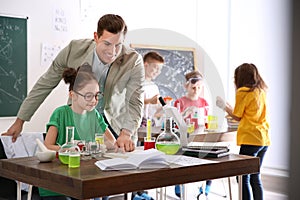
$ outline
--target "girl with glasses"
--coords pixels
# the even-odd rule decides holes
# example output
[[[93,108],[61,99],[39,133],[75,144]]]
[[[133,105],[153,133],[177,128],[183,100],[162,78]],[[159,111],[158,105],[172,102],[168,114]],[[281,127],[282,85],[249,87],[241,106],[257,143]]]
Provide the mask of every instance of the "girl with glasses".
[[[95,108],[102,95],[99,91],[99,86],[98,82],[94,76],[90,65],[84,64],[77,69],[71,68],[66,68],[63,73],[63,78],[66,84],[69,84],[69,94],[70,104],[56,108],[52,114],[46,127],[47,131],[46,137],[44,142],[47,148],[52,150],[59,151],[61,145],[65,143],[66,139],[66,135],[65,131],[67,126],[75,126],[74,136],[74,140],[87,141],[95,142],[95,133],[104,133],[105,144],[108,149],[118,148],[114,141],[116,141],[113,135],[107,127],[108,127],[103,118]],[[45,200],[56,198],[68,199],[62,195],[40,188],[39,187],[40,196]]]

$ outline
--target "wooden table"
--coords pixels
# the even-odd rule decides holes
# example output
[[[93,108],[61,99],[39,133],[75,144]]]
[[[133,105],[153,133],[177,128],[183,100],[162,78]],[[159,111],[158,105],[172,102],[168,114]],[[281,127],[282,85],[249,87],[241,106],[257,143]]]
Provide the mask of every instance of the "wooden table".
[[[0,160],[0,176],[30,184],[36,186],[41,187],[79,199],[84,199],[102,196],[106,196],[125,193],[129,192],[187,183],[233,176],[240,176],[244,174],[259,173],[259,159],[254,157],[244,156],[232,154],[226,157],[213,159],[219,162],[193,166],[185,166],[173,165],[169,168],[156,170],[141,170],[119,171],[102,171],[94,164],[96,160],[81,161],[80,168],[69,169],[68,166],[62,164],[57,160],[47,163],[40,163],[36,157],[5,159]]]
[[[189,134],[188,141],[189,142],[227,142],[230,146],[230,152],[233,153],[237,153],[237,155],[239,151],[239,147],[236,144],[236,134],[237,128],[235,128],[227,127],[227,128],[220,130],[204,130],[200,128],[195,130],[195,132],[191,134]],[[142,127],[138,129],[138,145],[139,145],[143,144],[140,142],[144,141],[144,137],[146,137],[147,128],[146,127]],[[160,127],[151,127],[151,132],[153,137],[157,137],[162,131]],[[231,184],[230,177],[228,177],[228,182],[230,199],[232,199]],[[239,197],[241,198],[241,191]]]

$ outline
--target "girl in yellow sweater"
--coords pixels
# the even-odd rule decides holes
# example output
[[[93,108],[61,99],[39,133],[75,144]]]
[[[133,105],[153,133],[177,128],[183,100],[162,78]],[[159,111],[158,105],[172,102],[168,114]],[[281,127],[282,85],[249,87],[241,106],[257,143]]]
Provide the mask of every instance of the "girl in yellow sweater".
[[[233,108],[221,98],[217,96],[217,106],[225,110],[231,117],[239,122],[237,133],[237,145],[240,146],[240,150],[239,154],[253,156],[260,158],[260,166],[262,165],[263,159],[270,143],[269,130],[269,126],[267,114],[266,93],[267,86],[263,80],[254,64],[244,63],[235,69],[234,76],[234,81],[236,88],[236,99],[234,108]],[[263,200],[263,188],[260,176],[260,172],[256,174],[252,174],[244,175],[242,179],[243,189],[243,200],[251,199],[250,187],[252,190],[253,200]]]

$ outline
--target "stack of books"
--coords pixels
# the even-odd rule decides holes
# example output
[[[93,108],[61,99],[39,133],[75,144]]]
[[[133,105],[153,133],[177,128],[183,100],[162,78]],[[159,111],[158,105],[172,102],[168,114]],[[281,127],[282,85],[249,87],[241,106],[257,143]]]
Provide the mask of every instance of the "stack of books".
[[[187,145],[187,146],[182,148],[182,152],[181,152],[183,155],[201,158],[217,158],[227,156],[229,155],[230,147],[229,149],[230,144],[226,142],[192,142]]]
[[[226,117],[228,126],[228,128],[236,128],[237,130],[239,123],[239,122],[233,119],[231,116],[227,115]]]

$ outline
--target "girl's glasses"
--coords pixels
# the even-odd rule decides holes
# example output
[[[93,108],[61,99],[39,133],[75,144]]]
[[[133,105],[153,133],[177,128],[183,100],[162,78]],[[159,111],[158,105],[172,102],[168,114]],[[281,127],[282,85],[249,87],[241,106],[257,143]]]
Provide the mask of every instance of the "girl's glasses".
[[[102,98],[104,97],[102,96],[104,96],[102,92],[100,92],[100,91],[95,94],[91,92],[89,92],[85,94],[84,95],[74,90],[73,90],[75,93],[83,97],[85,97],[83,98],[87,101],[92,101],[94,97],[97,101]]]
[[[193,84],[197,83],[199,81],[203,79],[199,77],[196,78],[191,78],[186,82]]]

